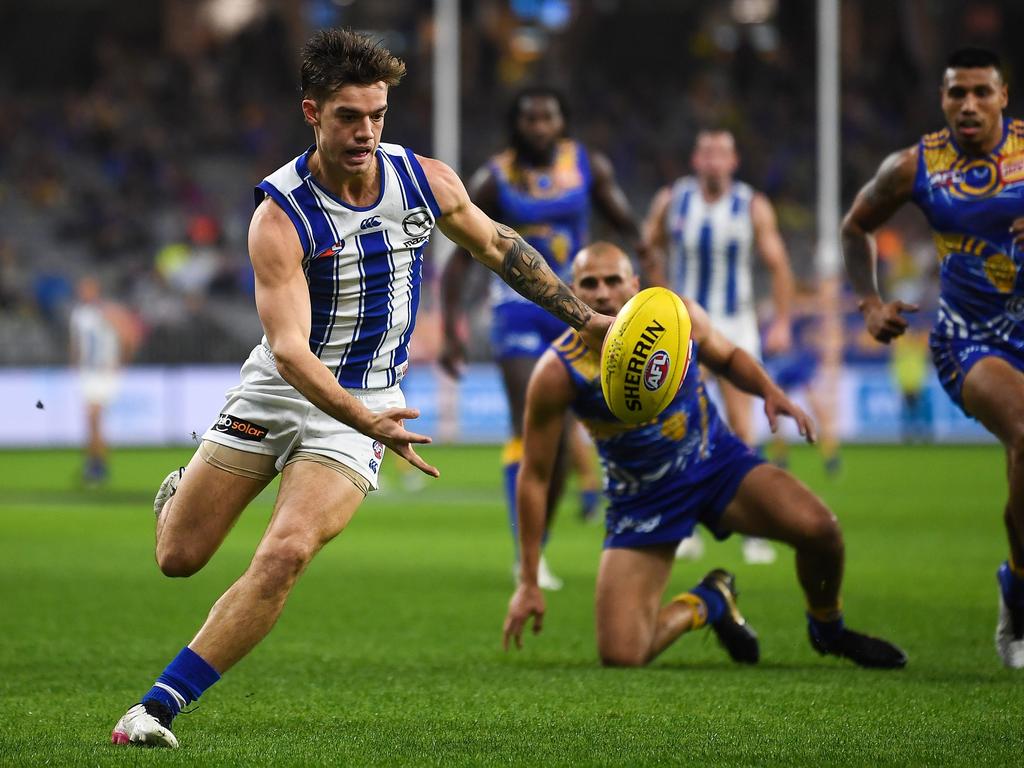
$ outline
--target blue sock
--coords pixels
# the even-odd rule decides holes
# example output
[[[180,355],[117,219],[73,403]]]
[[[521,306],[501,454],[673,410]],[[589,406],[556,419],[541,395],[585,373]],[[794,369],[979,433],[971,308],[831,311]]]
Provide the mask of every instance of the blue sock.
[[[806,613],[809,627],[814,636],[827,646],[831,645],[836,641],[842,633],[845,627],[844,621],[841,614],[835,619],[828,621],[824,621],[817,619],[809,613]]]
[[[508,515],[508,521],[514,544],[516,558],[518,561],[519,551],[518,526],[516,503],[516,484],[520,463],[516,461],[504,464],[503,470],[505,491]]]
[[[202,693],[220,679],[220,674],[200,656],[186,646],[165,669],[151,689],[143,696],[141,701],[155,700],[167,706],[175,717],[188,704],[198,699]]]
[[[1009,606],[1014,606],[1024,603],[1024,579],[1014,574],[1008,562],[1004,562],[1000,566],[997,572],[997,579],[999,583],[1005,603]]]
[[[704,603],[707,609],[707,613],[706,624],[710,625],[716,623],[723,616],[726,609],[725,599],[718,590],[706,587],[701,584],[688,591],[699,597]]]

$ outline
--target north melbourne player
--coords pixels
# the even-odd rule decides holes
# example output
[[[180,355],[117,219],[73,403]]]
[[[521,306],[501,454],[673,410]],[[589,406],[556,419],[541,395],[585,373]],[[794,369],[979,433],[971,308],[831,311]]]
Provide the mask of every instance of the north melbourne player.
[[[734,177],[740,162],[733,135],[729,130],[705,129],[698,132],[691,159],[694,174],[685,176],[659,191],[652,202],[643,231],[653,267],[652,279],[682,296],[691,296],[707,311],[713,324],[724,336],[756,359],[761,359],[761,342],[753,286],[755,249],[772,276],[773,316],[764,341],[768,354],[786,353],[791,347],[790,316],[794,292],[794,282],[785,245],[778,230],[774,209],[766,196]],[[755,439],[751,396],[720,377],[718,382],[729,426],[744,443],[753,446]],[[775,551],[761,539],[744,540],[744,557],[748,563],[774,563]]]
[[[893,644],[846,629],[840,599],[844,554],[842,534],[835,516],[801,483],[786,472],[762,461],[724,425],[704,388],[698,365],[691,365],[673,402],[654,421],[630,426],[613,418],[600,390],[600,356],[586,347],[577,333],[569,329],[541,358],[530,380],[524,424],[524,461],[518,488],[522,561],[521,584],[510,600],[503,639],[520,645],[524,626],[533,616],[535,633],[540,631],[546,603],[537,583],[537,566],[544,519],[544,499],[554,457],[553,434],[569,409],[575,412],[593,436],[605,469],[608,503],[605,546],[598,573],[596,595],[597,645],[604,665],[644,666],[684,633],[709,624],[734,660],[752,664],[760,658],[757,637],[738,612],[734,578],[722,569],[712,570],[698,586],[661,604],[678,545],[700,522],[719,539],[736,532],[782,541],[795,548],[797,575],[806,598],[809,638],[816,652],[847,658],[866,667],[897,668],[906,665],[905,654]],[[774,432],[780,415],[790,415],[810,442],[815,437],[810,419],[774,384],[754,359],[714,329],[702,307],[686,300],[692,323],[692,357],[737,387],[764,400],[764,411]],[[608,243],[596,243],[582,251],[574,261],[574,291],[596,311],[614,315],[640,288],[626,254]]]
[[[257,189],[257,206],[249,231],[249,248],[256,279],[256,304],[266,335],[242,367],[240,385],[229,392],[226,404],[184,472],[169,474],[156,497],[156,560],[166,576],[192,576],[211,558],[244,508],[279,471],[283,475],[271,520],[248,569],[216,602],[201,629],[113,729],[113,743],[176,747],[172,719],[258,644],[275,623],[294,584],[316,553],[347,526],[368,491],[375,489],[385,447],[435,478],[439,471],[419,457],[413,447],[431,440],[404,428],[419,412],[406,406],[399,385],[407,367],[407,349],[417,310],[423,253],[435,225],[530,300],[539,303],[598,347],[612,319],[594,314],[559,281],[541,256],[512,229],[495,223],[472,204],[460,179],[447,166],[394,144],[381,143],[389,90],[405,73],[405,64],[367,37],[339,29],[318,31],[305,46],[301,70],[303,115],[314,132],[315,144],[266,178]]]
[[[1024,121],[1004,117],[1009,94],[998,56],[985,49],[967,48],[953,53],[943,74],[939,97],[948,126],[885,158],[874,178],[861,190],[843,221],[842,236],[845,263],[870,335],[884,344],[908,331],[908,320],[902,315],[918,308],[902,301],[883,301],[877,286],[873,232],[906,203],[912,201],[922,210],[931,225],[940,263],[940,304],[929,342],[938,378],[951,399],[968,415],[980,421],[1005,446],[1010,491],[1003,513],[1009,544],[1009,558],[998,567],[999,611],[996,633],[996,649],[1005,666],[1024,669],[1024,325],[1024,284],[1021,277],[1024,240]]]

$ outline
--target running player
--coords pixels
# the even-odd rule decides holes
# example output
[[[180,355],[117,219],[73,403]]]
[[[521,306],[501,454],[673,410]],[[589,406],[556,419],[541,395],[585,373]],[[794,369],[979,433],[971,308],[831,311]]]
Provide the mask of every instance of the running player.
[[[837,519],[803,484],[782,470],[764,462],[725,427],[704,388],[698,367],[691,365],[674,400],[651,424],[630,425],[614,420],[601,393],[599,355],[587,349],[579,335],[569,329],[544,354],[531,377],[524,420],[524,463],[518,486],[522,564],[521,583],[512,598],[504,627],[504,642],[520,644],[524,625],[532,615],[537,633],[546,608],[536,577],[544,514],[544,500],[555,457],[553,441],[567,410],[573,409],[593,435],[606,470],[607,536],[598,574],[596,604],[598,652],[605,665],[638,666],[648,663],[683,633],[710,624],[734,660],[753,664],[759,657],[757,637],[737,611],[734,578],[721,569],[712,570],[698,586],[659,607],[671,570],[675,546],[701,522],[719,539],[736,532],[776,539],[795,548],[798,579],[805,593],[810,641],[818,653],[845,657],[862,666],[888,668],[904,667],[907,657],[893,644],[846,629],[839,596],[845,550]],[[782,393],[753,358],[713,329],[703,308],[687,300],[693,327],[692,354],[704,365],[747,392],[763,398],[765,413],[774,432],[780,415],[790,415],[809,442],[815,440],[811,420]],[[595,243],[581,252],[574,261],[574,290],[596,311],[614,315],[640,288],[627,256],[609,243]]]
[[[405,64],[368,38],[342,29],[317,31],[305,46],[301,70],[303,115],[315,134],[315,145],[267,177],[257,188],[257,207],[249,230],[249,249],[255,273],[257,307],[266,335],[241,369],[241,385],[228,392],[227,402],[185,471],[169,474],[154,503],[157,520],[156,560],[166,576],[189,576],[205,566],[245,507],[279,471],[282,477],[273,515],[248,569],[215,604],[200,631],[113,729],[113,742],[176,747],[171,720],[260,642],[275,623],[294,584],[316,553],[347,526],[368,491],[374,489],[386,446],[433,478],[439,473],[413,449],[431,439],[404,429],[404,422],[419,415],[406,405],[398,385],[407,368],[407,348],[417,309],[423,252],[435,225],[523,293],[581,332],[597,348],[612,319],[594,314],[559,281],[541,256],[512,229],[495,223],[472,204],[459,178],[444,164],[380,140],[389,90],[404,76]]]
[[[531,87],[520,92],[513,100],[508,119],[510,147],[492,158],[472,178],[468,187],[473,200],[487,215],[509,223],[544,256],[561,279],[570,280],[570,260],[588,238],[588,221],[592,207],[631,244],[639,244],[639,230],[608,159],[568,137],[568,111],[562,94],[548,87]],[[512,538],[516,541],[515,484],[522,456],[522,416],[527,382],[538,357],[565,328],[562,323],[523,299],[497,278],[492,281],[492,347],[502,375],[511,418],[512,435],[503,452],[504,482]],[[463,291],[472,259],[470,253],[459,249],[448,260],[442,278],[442,301],[444,317],[444,346],[440,364],[452,375],[458,378],[466,354],[460,326]],[[573,427],[566,430],[560,439],[570,441],[575,465],[584,468],[591,455]],[[549,500],[549,524],[563,486],[566,458],[562,449]],[[561,583],[541,561],[542,584],[547,588],[557,588]],[[596,483],[592,503],[596,502]]]
[[[791,345],[790,314],[794,283],[785,246],[777,227],[774,210],[768,198],[734,177],[740,161],[731,131],[706,128],[698,132],[691,160],[694,175],[683,177],[656,193],[644,226],[644,239],[656,268],[651,278],[682,295],[691,296],[706,309],[717,330],[758,360],[762,354],[753,289],[752,245],[771,273],[774,318],[765,335],[765,349],[773,355],[787,351]],[[748,445],[754,445],[751,396],[719,377],[718,383],[730,428]],[[769,563],[775,561],[775,552],[768,544],[755,538],[744,540],[744,557],[748,563]]]
[[[1005,666],[1024,669],[1024,325],[1024,283],[1021,278],[1024,240],[1024,121],[1007,119],[1003,114],[1008,102],[1008,90],[999,58],[989,50],[967,47],[950,55],[939,92],[947,127],[886,158],[871,181],[859,193],[842,224],[844,260],[869,334],[884,344],[906,332],[909,323],[902,313],[916,311],[916,305],[881,299],[877,285],[873,232],[907,202],[914,201],[931,224],[940,263],[940,296],[937,316],[930,337],[931,353],[939,378],[948,395],[965,413],[979,421],[1005,445],[1010,493],[1003,513],[1009,541],[1009,559],[998,568],[999,612],[996,634],[996,649]]]

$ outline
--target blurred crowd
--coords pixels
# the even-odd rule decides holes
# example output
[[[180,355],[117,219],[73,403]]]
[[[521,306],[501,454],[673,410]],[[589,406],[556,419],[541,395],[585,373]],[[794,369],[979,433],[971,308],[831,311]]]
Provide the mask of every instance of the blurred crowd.
[[[77,279],[90,273],[133,315],[141,338],[137,362],[239,362],[259,336],[245,242],[254,184],[311,142],[298,107],[297,49],[311,26],[336,23],[376,32],[409,64],[409,77],[392,94],[385,138],[430,154],[432,3],[307,0],[303,3],[250,2],[252,17],[228,32],[188,17],[196,29],[181,30],[181,18],[200,3],[166,0],[158,15],[112,0],[89,4],[66,3],[64,30],[41,51],[34,31],[48,11],[25,4],[8,4],[0,14],[0,364],[51,364],[66,361],[67,321]],[[776,205],[798,277],[813,287],[815,224],[815,4],[813,0],[720,2],[486,0],[462,5],[462,171],[467,175],[506,143],[505,113],[511,95],[522,85],[546,81],[566,90],[574,135],[609,155],[638,215],[643,215],[657,188],[686,171],[694,134],[701,125],[724,126],[734,131],[742,157],[741,177],[766,192]],[[965,42],[987,44],[1006,54],[1012,96],[1022,54],[1007,38],[1024,18],[1024,8],[1007,0],[842,2],[842,63],[843,199],[846,204],[886,154],[941,126],[937,86],[946,52]],[[927,305],[933,298],[934,257],[923,220],[907,211],[878,240],[889,290]],[[429,287],[423,328],[432,328]],[[437,273],[438,251],[427,277]]]

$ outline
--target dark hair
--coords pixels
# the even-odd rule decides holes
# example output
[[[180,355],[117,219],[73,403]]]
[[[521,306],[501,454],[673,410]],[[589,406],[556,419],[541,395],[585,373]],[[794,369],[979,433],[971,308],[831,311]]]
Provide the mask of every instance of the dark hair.
[[[302,97],[321,101],[345,85],[370,85],[382,81],[389,86],[397,85],[406,72],[406,64],[383,46],[381,42],[347,28],[329,28],[316,31],[305,44],[302,51],[301,76]]]
[[[510,137],[515,138],[517,134],[517,122],[521,112],[523,101],[530,98],[549,98],[556,101],[566,126],[568,127],[570,115],[566,99],[562,92],[550,86],[537,85],[526,87],[517,92],[511,101],[507,116],[507,126]]]
[[[977,47],[965,47],[952,52],[947,61],[947,68],[959,69],[964,68],[994,68],[1003,79],[1002,63],[1000,58],[993,50]]]

